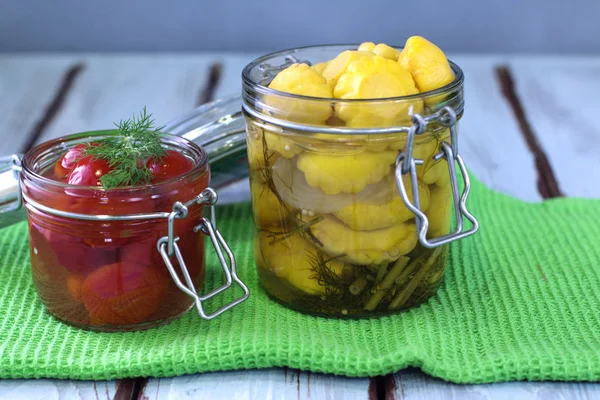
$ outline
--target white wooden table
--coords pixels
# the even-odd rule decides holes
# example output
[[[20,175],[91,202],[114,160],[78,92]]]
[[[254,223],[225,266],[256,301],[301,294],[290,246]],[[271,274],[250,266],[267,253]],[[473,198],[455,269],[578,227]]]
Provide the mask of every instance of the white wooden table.
[[[600,121],[597,116],[600,106],[600,58],[575,58],[450,55],[464,69],[466,77],[466,112],[461,124],[461,151],[469,166],[479,179],[496,190],[533,202],[562,195],[600,198]],[[241,85],[240,74],[244,65],[254,58],[254,54],[202,54],[117,55],[0,55],[0,155],[21,151],[28,146],[60,135],[107,127],[147,105],[160,125],[210,99],[239,93]],[[461,398],[484,399],[600,399],[600,383],[525,382],[479,385],[454,385],[427,376],[413,369],[382,377],[353,379],[286,369],[263,370],[210,373],[166,379],[129,379],[117,381],[0,380],[0,399],[167,399],[264,399],[448,399]],[[245,188],[240,198],[249,198]]]

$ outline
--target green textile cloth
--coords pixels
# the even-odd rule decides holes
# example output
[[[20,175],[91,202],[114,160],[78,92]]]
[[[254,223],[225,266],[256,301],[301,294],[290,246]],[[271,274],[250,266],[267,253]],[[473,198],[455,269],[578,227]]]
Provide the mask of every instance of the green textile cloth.
[[[241,277],[251,289],[251,299],[212,321],[202,321],[194,311],[163,327],[132,333],[93,333],[67,326],[49,315],[36,295],[30,276],[26,223],[21,223],[0,231],[0,378],[47,377],[81,379],[106,379],[145,376],[163,377],[209,371],[288,366],[305,370],[353,376],[372,376],[394,372],[408,366],[418,367],[428,374],[453,382],[470,383],[517,380],[600,380],[600,200],[558,199],[536,204],[528,203],[494,192],[474,180],[469,207],[481,223],[481,230],[474,236],[452,244],[446,278],[436,296],[421,306],[393,316],[360,320],[327,319],[305,315],[289,310],[269,299],[259,287],[253,261],[252,228],[249,203],[218,208],[219,229],[232,246],[237,258]],[[210,251],[208,285],[218,279],[216,258]],[[217,307],[234,295],[230,292],[213,303]]]

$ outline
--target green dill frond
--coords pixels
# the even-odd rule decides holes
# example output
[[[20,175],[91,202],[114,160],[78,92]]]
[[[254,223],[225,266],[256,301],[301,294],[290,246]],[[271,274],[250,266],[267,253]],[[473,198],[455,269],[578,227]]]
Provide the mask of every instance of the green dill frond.
[[[152,114],[147,114],[145,106],[140,115],[127,120],[122,120],[115,126],[119,129],[116,135],[99,141],[97,146],[87,146],[86,155],[106,160],[113,170],[100,178],[104,188],[109,189],[121,186],[131,186],[150,183],[152,176],[150,171],[146,166],[146,160],[153,158],[160,159],[164,156],[165,152],[161,142],[161,127],[155,129]]]

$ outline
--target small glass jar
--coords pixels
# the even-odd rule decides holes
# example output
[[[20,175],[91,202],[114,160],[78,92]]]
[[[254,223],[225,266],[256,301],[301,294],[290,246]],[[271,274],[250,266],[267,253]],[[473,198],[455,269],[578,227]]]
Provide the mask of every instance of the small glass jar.
[[[49,312],[66,323],[87,329],[101,331],[127,331],[151,328],[168,322],[180,316],[196,304],[201,317],[210,319],[248,297],[248,290],[237,277],[233,257],[216,229],[214,215],[210,219],[203,217],[204,206],[213,206],[216,201],[216,193],[208,187],[210,176],[207,154],[202,148],[185,139],[165,134],[161,137],[164,148],[174,150],[184,155],[193,162],[193,169],[172,179],[155,184],[106,190],[99,187],[76,186],[51,179],[47,172],[67,150],[79,144],[101,140],[116,133],[112,131],[96,131],[67,136],[41,144],[24,155],[20,168],[21,195],[28,214],[32,275],[37,292]],[[205,238],[200,231],[210,236],[223,264],[228,284],[204,296],[198,296],[205,274]],[[201,302],[231,286],[232,279],[242,287],[245,295],[212,314],[204,313]],[[231,271],[225,261],[221,245],[231,259]]]
[[[325,316],[362,317],[392,313],[422,303],[435,293],[442,280],[448,257],[448,242],[474,233],[479,225],[464,207],[468,189],[468,177],[458,151],[456,126],[463,113],[463,72],[451,62],[455,80],[443,88],[422,94],[395,98],[360,100],[329,99],[300,96],[269,89],[268,85],[277,73],[294,63],[313,65],[330,60],[343,51],[356,49],[358,46],[319,46],[282,51],[255,60],[244,69],[242,100],[247,129],[247,143],[253,214],[256,227],[255,260],[261,284],[270,296],[284,305],[303,312]],[[455,162],[459,165],[466,183],[462,196],[456,181]],[[457,229],[451,233],[451,210],[457,211]],[[473,223],[470,229],[463,229],[463,215]]]

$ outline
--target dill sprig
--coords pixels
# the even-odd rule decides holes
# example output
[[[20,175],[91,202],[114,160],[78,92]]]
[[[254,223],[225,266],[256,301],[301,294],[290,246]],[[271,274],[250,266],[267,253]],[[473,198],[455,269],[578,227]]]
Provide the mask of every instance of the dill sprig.
[[[160,128],[155,128],[152,114],[147,114],[145,106],[140,115],[127,120],[122,120],[115,126],[119,129],[115,135],[99,141],[94,146],[88,145],[86,154],[93,157],[106,160],[112,170],[100,178],[104,188],[109,189],[121,186],[131,186],[150,183],[153,175],[146,165],[146,160],[152,158],[159,159],[164,156],[165,150],[162,146]]]

